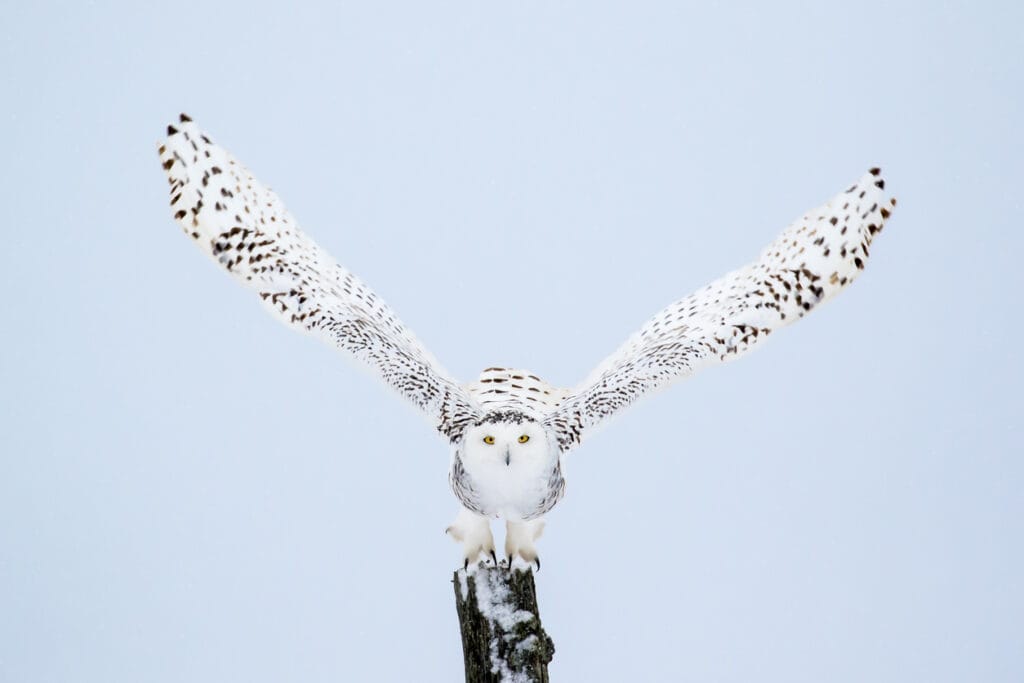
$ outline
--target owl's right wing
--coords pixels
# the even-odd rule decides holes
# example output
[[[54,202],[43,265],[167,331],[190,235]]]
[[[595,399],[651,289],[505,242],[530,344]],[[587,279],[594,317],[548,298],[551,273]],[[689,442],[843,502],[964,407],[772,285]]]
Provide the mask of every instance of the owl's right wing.
[[[877,168],[871,170],[844,192],[795,221],[750,264],[726,275],[664,309],[606,359],[544,420],[565,452],[573,447],[597,426],[644,395],[664,387],[704,367],[738,357],[779,328],[795,322],[852,283],[865,267],[871,245],[896,203],[884,193],[885,184]]]
[[[385,303],[353,274],[341,266],[301,231],[278,197],[251,174],[226,151],[213,142],[184,114],[178,124],[168,127],[168,136],[158,149],[170,184],[171,204],[175,219],[198,246],[237,279],[257,291],[264,304],[285,324],[310,333],[353,355],[424,412],[443,436],[458,442],[465,428],[483,415],[478,405],[439,365]]]

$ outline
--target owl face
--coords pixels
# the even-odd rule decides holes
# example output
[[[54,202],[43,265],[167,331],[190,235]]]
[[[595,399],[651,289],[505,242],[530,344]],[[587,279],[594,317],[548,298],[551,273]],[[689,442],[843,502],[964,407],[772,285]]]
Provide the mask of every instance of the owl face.
[[[476,513],[488,517],[500,517],[510,520],[530,520],[547,511],[556,503],[564,489],[564,480],[561,474],[557,441],[541,424],[518,410],[494,411],[466,430],[464,438],[454,453],[450,478],[453,489],[464,506]]]
[[[463,457],[467,465],[483,466],[511,470],[535,469],[550,464],[557,459],[557,452],[553,451],[546,430],[538,423],[528,419],[492,419],[467,429],[462,449]]]

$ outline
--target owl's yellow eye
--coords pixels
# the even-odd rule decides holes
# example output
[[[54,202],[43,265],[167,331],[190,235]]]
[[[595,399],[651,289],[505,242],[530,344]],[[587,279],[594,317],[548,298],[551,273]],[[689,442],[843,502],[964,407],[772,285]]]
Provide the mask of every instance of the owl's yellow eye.
[[[493,445],[495,442],[495,437],[488,435],[483,438],[484,443],[488,444],[489,445]]]
[[[519,443],[524,443],[528,442],[530,438],[528,435],[524,434],[518,438]]]

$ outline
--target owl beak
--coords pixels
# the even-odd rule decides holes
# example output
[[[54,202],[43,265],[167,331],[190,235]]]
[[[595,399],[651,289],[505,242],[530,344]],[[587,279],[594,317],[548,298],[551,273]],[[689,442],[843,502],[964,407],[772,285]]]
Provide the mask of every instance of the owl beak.
[[[506,456],[505,458],[506,466],[510,466],[510,449],[506,447]]]

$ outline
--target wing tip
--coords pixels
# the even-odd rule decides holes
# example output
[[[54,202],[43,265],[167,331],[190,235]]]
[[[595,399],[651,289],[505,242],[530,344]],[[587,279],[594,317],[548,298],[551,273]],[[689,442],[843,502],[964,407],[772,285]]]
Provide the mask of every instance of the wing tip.
[[[864,177],[864,181],[868,182],[879,190],[885,191],[886,187],[886,182],[883,176],[881,167],[874,166],[868,169],[868,173]],[[881,210],[883,219],[887,219],[897,204],[897,199],[889,195],[883,203]]]
[[[179,113],[177,121],[168,124],[166,128],[166,137],[170,138],[195,125],[192,117],[183,112]]]

